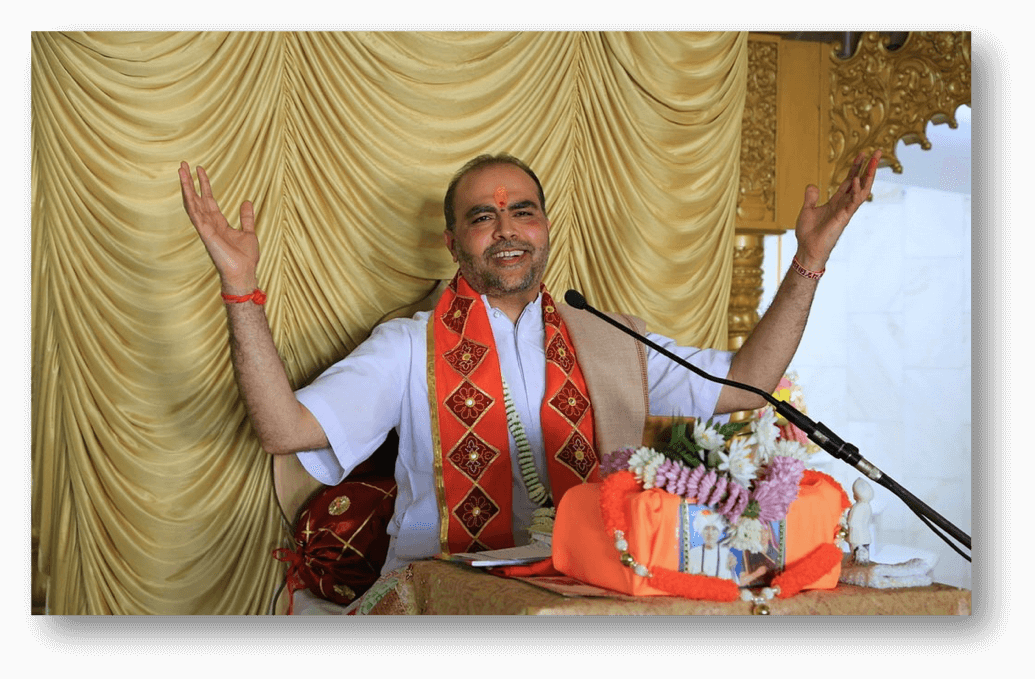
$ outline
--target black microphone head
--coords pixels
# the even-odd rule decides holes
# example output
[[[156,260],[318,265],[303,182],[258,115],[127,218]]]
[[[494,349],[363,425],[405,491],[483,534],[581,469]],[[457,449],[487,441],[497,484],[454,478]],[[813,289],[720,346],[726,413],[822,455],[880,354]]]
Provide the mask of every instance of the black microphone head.
[[[574,289],[569,289],[565,294],[564,298],[566,303],[570,306],[577,309],[584,309],[587,305],[586,301],[583,295]]]

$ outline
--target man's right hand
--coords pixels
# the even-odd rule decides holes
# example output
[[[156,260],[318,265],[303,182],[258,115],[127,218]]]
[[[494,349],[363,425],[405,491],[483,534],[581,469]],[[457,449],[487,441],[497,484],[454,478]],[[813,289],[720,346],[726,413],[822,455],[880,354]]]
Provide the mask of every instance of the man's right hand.
[[[256,271],[259,259],[259,248],[255,230],[254,210],[250,201],[245,201],[240,208],[241,229],[234,229],[222,213],[213,195],[207,174],[201,166],[196,167],[201,194],[196,192],[190,166],[182,161],[179,171],[183,204],[190,219],[202,240],[221,278],[223,291],[230,294],[247,294],[257,287]]]
[[[328,447],[329,443],[318,421],[296,398],[276,349],[263,307],[248,302],[226,304],[231,353],[236,378],[254,428],[264,449],[273,455]],[[214,199],[208,177],[203,168],[196,167],[201,194],[196,193],[189,165],[184,161],[179,170],[184,207],[219,273],[224,294],[245,295],[258,288],[256,274],[260,251],[254,227],[254,212],[251,202],[243,203],[240,211],[241,229],[232,228]]]

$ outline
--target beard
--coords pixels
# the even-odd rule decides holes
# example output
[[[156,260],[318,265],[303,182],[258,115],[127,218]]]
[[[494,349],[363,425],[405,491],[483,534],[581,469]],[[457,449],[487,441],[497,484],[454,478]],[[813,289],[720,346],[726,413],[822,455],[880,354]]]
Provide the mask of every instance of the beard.
[[[495,245],[489,248],[479,257],[461,248],[457,248],[457,258],[461,273],[474,290],[480,294],[497,297],[538,290],[544,275],[549,253],[549,243],[539,250],[529,244],[516,241],[507,241]],[[522,271],[511,271],[499,268],[493,259],[494,255],[507,250],[521,250],[531,255],[531,263]]]

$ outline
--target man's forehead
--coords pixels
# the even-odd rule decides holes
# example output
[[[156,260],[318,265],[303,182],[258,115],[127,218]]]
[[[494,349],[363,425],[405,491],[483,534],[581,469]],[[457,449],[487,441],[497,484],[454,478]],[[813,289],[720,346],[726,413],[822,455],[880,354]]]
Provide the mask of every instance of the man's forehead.
[[[464,176],[457,188],[457,197],[459,202],[470,204],[497,204],[501,197],[508,201],[533,199],[538,205],[538,191],[532,178],[522,169],[514,165],[502,164],[480,168]]]

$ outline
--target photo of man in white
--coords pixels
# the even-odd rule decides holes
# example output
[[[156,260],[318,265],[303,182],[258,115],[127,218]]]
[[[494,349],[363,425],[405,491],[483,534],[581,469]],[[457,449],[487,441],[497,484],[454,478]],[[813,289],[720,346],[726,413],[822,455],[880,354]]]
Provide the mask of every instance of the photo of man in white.
[[[726,521],[722,515],[703,507],[695,516],[692,523],[694,532],[703,539],[704,544],[693,547],[688,552],[685,566],[688,573],[712,576],[733,581],[739,584],[739,579],[736,570],[737,558],[728,547],[720,545],[719,541],[726,529]]]

